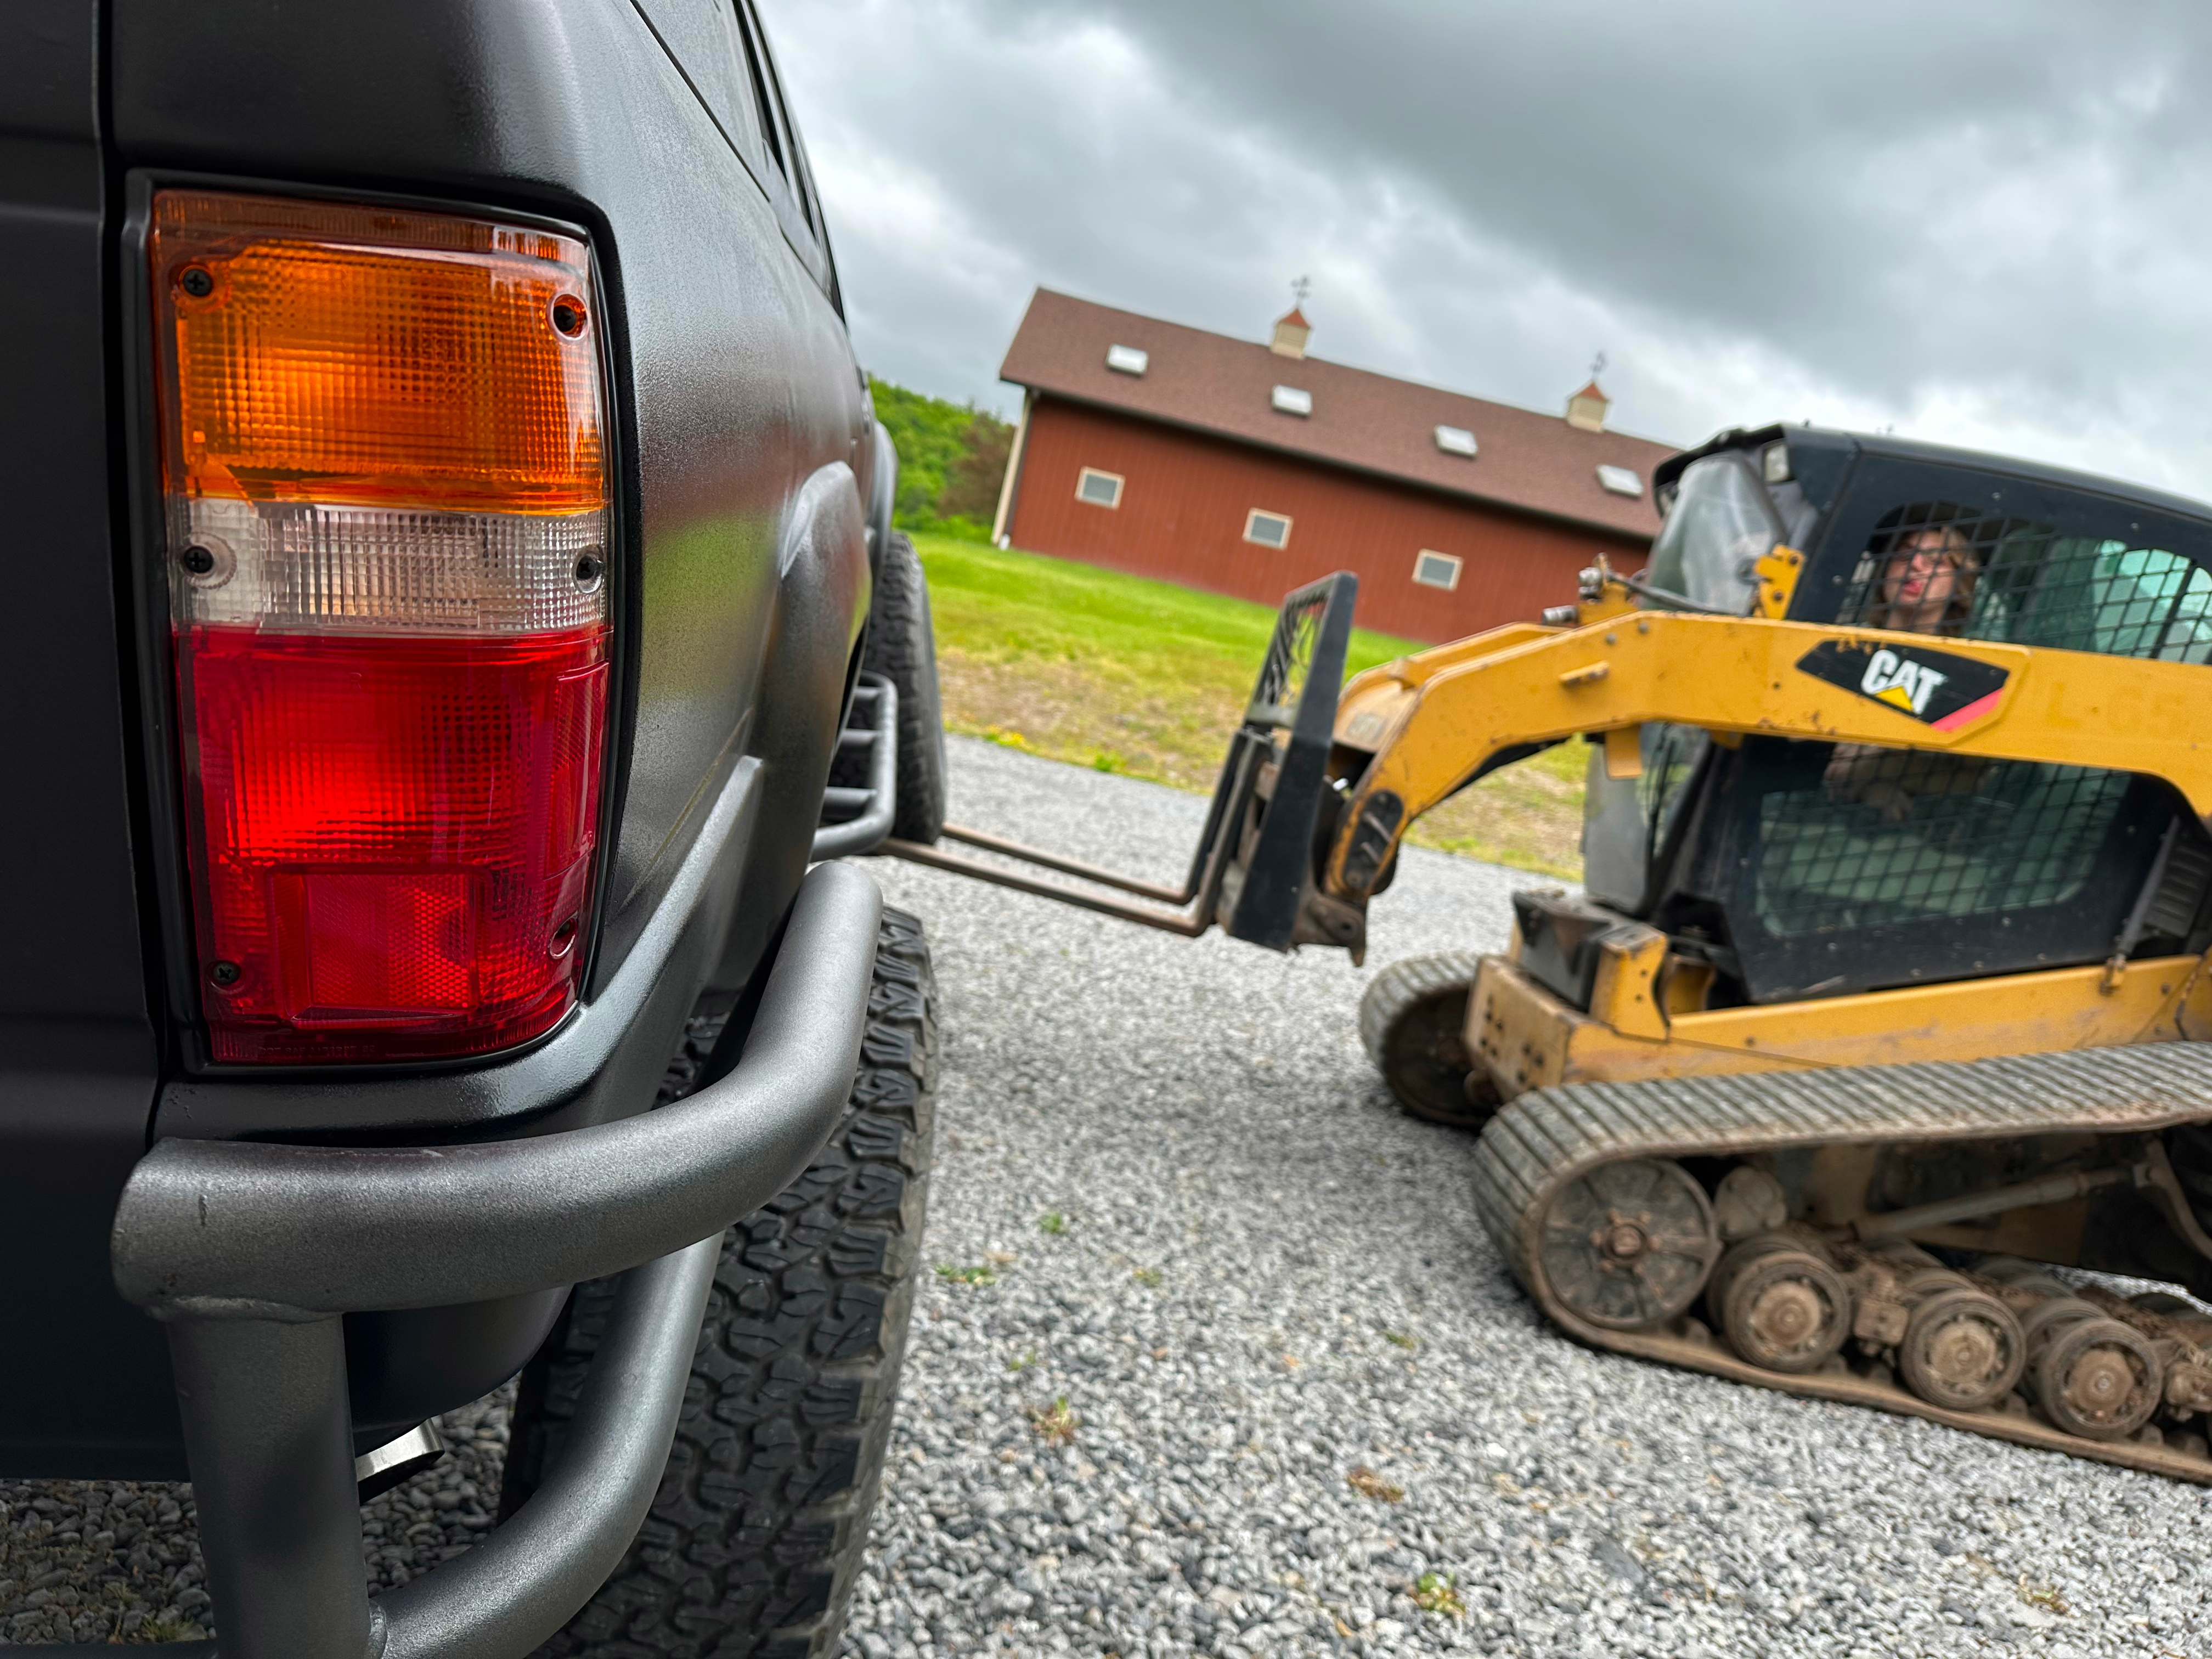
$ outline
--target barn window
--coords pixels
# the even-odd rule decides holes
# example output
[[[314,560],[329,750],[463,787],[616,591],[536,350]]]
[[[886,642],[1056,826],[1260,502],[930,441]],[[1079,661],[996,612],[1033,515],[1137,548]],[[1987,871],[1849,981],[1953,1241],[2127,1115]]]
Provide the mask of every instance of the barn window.
[[[1462,568],[1462,561],[1460,557],[1429,550],[1423,550],[1418,553],[1413,575],[1415,583],[1447,591],[1455,590]]]
[[[1436,448],[1443,453],[1472,459],[1478,454],[1478,443],[1472,430],[1439,423],[1432,429]]]
[[[1086,466],[1080,471],[1077,495],[1079,501],[1109,508],[1118,508],[1124,483],[1123,477]]]
[[[1279,550],[1286,545],[1292,522],[1290,517],[1255,508],[1249,512],[1243,538],[1249,542]]]
[[[1610,465],[1599,465],[1595,469],[1598,481],[1602,488],[1608,492],[1632,497],[1641,497],[1644,492],[1643,483],[1638,474],[1632,469]]]
[[[1142,349],[1117,343],[1109,345],[1106,356],[1106,366],[1110,369],[1134,376],[1144,376],[1148,368],[1148,352]]]
[[[1272,388],[1271,405],[1277,411],[1304,417],[1311,415],[1313,404],[1310,391],[1278,384]]]

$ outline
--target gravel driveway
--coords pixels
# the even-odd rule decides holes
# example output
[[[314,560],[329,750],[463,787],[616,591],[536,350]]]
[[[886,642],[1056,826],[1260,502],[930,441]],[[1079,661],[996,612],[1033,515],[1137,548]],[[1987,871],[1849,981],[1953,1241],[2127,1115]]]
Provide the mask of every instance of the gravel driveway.
[[[1279,957],[1214,936],[1193,943],[887,860],[871,861],[890,897],[928,919],[943,985],[945,1072],[925,1285],[873,1555],[855,1603],[848,1653],[1470,1651],[1516,1654],[2212,1656],[2204,1493],[2147,1477],[1589,1353],[1540,1328],[1479,1227],[1468,1194],[1472,1141],[1398,1115],[1358,1051],[1353,1016],[1365,975],[1334,952]],[[0,1639],[183,1634],[203,1608],[186,1488],[0,1482]],[[1178,879],[1203,803],[1155,787],[954,742],[956,817],[1139,872]],[[455,1415],[462,1456],[374,1505],[371,1580],[393,1583],[480,1535],[505,1444],[497,1399]],[[1515,873],[1415,849],[1374,912],[1371,961],[1504,938]]]
[[[928,1252],[940,1270],[923,1295],[888,1487],[848,1645],[872,1656],[984,1651],[1474,1651],[1522,1654],[2212,1654],[2212,1534],[2200,1490],[1842,1407],[1808,1402],[1585,1352],[1540,1327],[1480,1227],[1468,1194],[1472,1140],[1399,1115],[1358,1049],[1353,1018],[1366,975],[1332,951],[1280,957],[1214,936],[1193,943],[901,864],[868,866],[932,927],[945,999],[945,1067]],[[1198,831],[1202,802],[1153,787],[965,742],[953,744],[955,818],[1172,881]],[[1370,965],[1451,945],[1503,944],[1515,873],[1413,848],[1395,887],[1374,905]]]

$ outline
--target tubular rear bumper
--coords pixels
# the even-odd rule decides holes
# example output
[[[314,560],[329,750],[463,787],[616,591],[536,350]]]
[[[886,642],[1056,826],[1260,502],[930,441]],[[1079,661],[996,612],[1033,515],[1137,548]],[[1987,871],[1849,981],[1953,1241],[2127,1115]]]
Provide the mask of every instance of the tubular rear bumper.
[[[164,1139],[139,1163],[118,1205],[111,1246],[115,1279],[124,1296],[167,1323],[222,1650],[230,1659],[374,1659],[378,1656],[521,1656],[557,1630],[616,1566],[647,1511],[667,1455],[723,1229],[775,1195],[805,1168],[836,1122],[856,1070],[881,903],[872,880],[846,865],[823,865],[804,881],[738,1067],[707,1089],[645,1115],[518,1140],[447,1146],[374,1149]],[[340,1316],[349,1311],[449,1305],[554,1287],[625,1272],[616,1326],[597,1361],[563,1459],[520,1511],[471,1553],[369,1606],[365,1589]]]

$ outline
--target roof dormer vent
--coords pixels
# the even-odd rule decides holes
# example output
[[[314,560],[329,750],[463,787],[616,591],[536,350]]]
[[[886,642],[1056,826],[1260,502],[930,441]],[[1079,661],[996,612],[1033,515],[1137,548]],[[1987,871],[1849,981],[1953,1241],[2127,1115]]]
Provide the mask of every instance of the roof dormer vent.
[[[1313,405],[1312,395],[1309,391],[1284,385],[1276,385],[1271,391],[1271,405],[1276,411],[1304,417],[1311,416]]]
[[[1110,344],[1106,354],[1106,365],[1109,369],[1133,376],[1143,377],[1148,368],[1148,352],[1143,349],[1116,343]]]
[[[1444,453],[1472,459],[1479,453],[1475,434],[1469,429],[1440,423],[1433,428],[1433,439],[1436,447]]]

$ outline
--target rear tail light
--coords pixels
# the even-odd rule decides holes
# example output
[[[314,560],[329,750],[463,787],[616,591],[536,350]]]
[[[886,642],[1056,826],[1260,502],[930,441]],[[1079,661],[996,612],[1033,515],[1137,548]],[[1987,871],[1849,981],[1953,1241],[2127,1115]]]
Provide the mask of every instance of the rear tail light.
[[[227,1062],[383,1061],[482,1054],[543,1034],[575,1002],[591,898],[608,684],[608,496],[598,308],[586,247],[574,237],[464,217],[182,190],[156,195],[150,244],[183,787],[201,1000],[214,1059]]]

